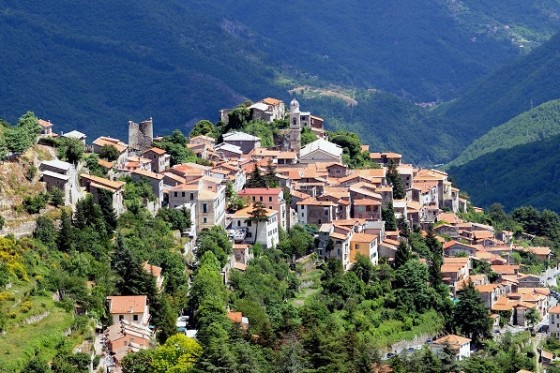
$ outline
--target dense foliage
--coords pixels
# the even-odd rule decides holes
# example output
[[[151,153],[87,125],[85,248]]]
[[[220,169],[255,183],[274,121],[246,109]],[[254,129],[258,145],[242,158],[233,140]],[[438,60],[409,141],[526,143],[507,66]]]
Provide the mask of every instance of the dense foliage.
[[[558,185],[560,178],[560,157],[557,151],[560,140],[560,136],[555,136],[538,142],[518,146],[505,150],[499,150],[482,156],[468,163],[455,167],[451,167],[448,171],[462,189],[468,193],[473,203],[482,207],[487,207],[494,202],[498,202],[505,206],[506,210],[511,210],[517,206],[528,205],[541,209],[548,209],[560,212],[559,194]]]

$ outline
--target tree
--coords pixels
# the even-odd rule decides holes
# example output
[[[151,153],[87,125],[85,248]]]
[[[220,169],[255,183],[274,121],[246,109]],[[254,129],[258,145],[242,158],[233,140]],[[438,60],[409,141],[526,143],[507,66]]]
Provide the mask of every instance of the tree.
[[[52,248],[56,248],[57,238],[57,230],[53,223],[51,219],[46,216],[42,215],[37,218],[36,223],[36,227],[33,233],[33,237],[44,243],[47,247]]]
[[[63,138],[60,143],[60,145],[58,148],[59,157],[71,163],[76,164],[82,157],[85,150],[85,146],[84,146],[83,142],[76,138]]]
[[[438,241],[433,229],[433,225],[430,224],[428,228],[427,234],[424,240],[431,254],[430,276],[432,284],[436,287],[443,283],[443,277],[441,271],[441,267],[443,263],[443,252],[441,243]]]
[[[99,191],[99,205],[103,214],[107,227],[112,230],[116,229],[117,225],[117,218],[116,213],[113,207],[113,194],[111,191],[103,189]]]
[[[136,255],[131,251],[125,243],[123,238],[120,234],[117,238],[117,245],[111,263],[112,268],[119,277],[116,282],[116,287],[121,295],[145,295],[150,293],[155,293],[155,291],[150,288],[154,280],[152,276],[143,269],[140,261]]]
[[[0,215],[0,230],[2,230],[5,223],[5,219],[4,217]]]
[[[525,317],[527,321],[529,326],[532,328],[540,321],[540,315],[536,308],[531,308],[526,312]]]
[[[249,218],[245,221],[255,224],[255,243],[258,239],[258,229],[261,222],[267,222],[268,218],[267,211],[263,203],[259,201],[255,201],[253,204],[252,209],[249,213]]]
[[[247,188],[263,188],[267,187],[267,182],[266,178],[262,175],[257,163],[255,163],[254,168],[250,175],[250,177],[246,184]]]
[[[410,236],[411,232],[410,226],[408,220],[404,219],[406,218],[400,217],[397,222],[397,226],[399,231],[399,235],[403,237],[407,238]]]
[[[201,135],[209,136],[213,136],[212,135],[214,131],[214,126],[210,121],[206,120],[200,120],[200,121],[196,123],[191,132],[189,136],[191,138]]]
[[[50,192],[50,200],[52,205],[56,207],[58,207],[64,205],[65,201],[65,197],[64,193],[65,192],[60,189],[56,188],[52,188]]]
[[[490,337],[492,323],[485,306],[480,299],[478,291],[475,288],[473,283],[469,281],[469,282],[458,294],[458,303],[455,307],[454,314],[454,321],[457,328],[463,333],[471,338],[474,343],[478,343],[480,339]]]
[[[275,168],[273,165],[272,160],[270,159],[267,165],[267,171],[264,177],[265,179],[266,187],[269,188],[275,188],[279,186],[279,184],[278,179],[276,175]]]
[[[184,372],[194,365],[202,353],[202,348],[197,341],[182,334],[174,334],[167,339],[163,345],[159,346],[155,349],[151,363],[151,372],[156,373],[175,373]]]
[[[89,366],[91,362],[91,358],[88,354],[80,352],[73,354],[65,352],[59,352],[54,358],[52,362],[51,368],[53,372],[60,373],[72,372],[73,373],[89,373]]]
[[[412,259],[412,253],[409,246],[406,242],[402,241],[401,241],[399,245],[395,254],[395,258],[393,263],[395,268],[398,268],[402,266],[411,259]]]
[[[391,159],[388,164],[386,177],[388,182],[392,185],[393,189],[393,199],[404,199],[406,196],[406,192],[404,184],[400,175],[398,172],[398,165]]]
[[[130,353],[124,356],[123,360],[121,365],[123,373],[152,373],[152,365],[153,357],[155,350],[149,349],[145,350],[140,350],[134,353]]]
[[[59,251],[65,252],[69,252],[73,250],[74,244],[73,238],[74,236],[71,218],[66,209],[61,209],[61,218],[60,229],[58,233],[57,242],[57,246]]]
[[[214,256],[220,264],[220,270],[227,263],[229,255],[232,253],[232,245],[224,228],[220,226],[215,226],[208,230],[202,231],[198,236],[196,242],[196,255],[199,259],[203,257],[206,252],[212,252]]]
[[[375,271],[370,259],[362,254],[358,254],[356,258],[355,262],[351,269],[366,285],[375,278]]]
[[[303,147],[312,142],[316,140],[317,140],[317,136],[312,132],[310,128],[306,127],[303,127],[301,133],[301,138],[300,136],[301,142],[301,146]]]
[[[114,161],[118,159],[119,155],[119,153],[116,147],[112,145],[108,144],[106,144],[101,147],[99,151],[99,157],[103,159],[105,159],[109,161]]]
[[[398,227],[397,226],[396,220],[395,216],[392,202],[390,202],[387,208],[382,208],[382,218],[385,222],[385,229],[388,231],[396,231]]]

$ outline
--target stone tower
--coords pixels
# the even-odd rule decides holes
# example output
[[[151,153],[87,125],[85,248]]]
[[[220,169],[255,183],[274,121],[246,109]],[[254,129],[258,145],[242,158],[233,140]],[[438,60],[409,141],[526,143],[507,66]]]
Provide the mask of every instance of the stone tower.
[[[299,102],[294,98],[290,104],[290,118],[289,141],[291,150],[295,152],[299,155],[301,148],[301,120],[300,115]]]
[[[144,151],[152,147],[153,139],[153,123],[152,118],[147,119],[147,120],[137,123],[130,121],[128,122],[129,132],[129,147],[134,150],[140,151]]]

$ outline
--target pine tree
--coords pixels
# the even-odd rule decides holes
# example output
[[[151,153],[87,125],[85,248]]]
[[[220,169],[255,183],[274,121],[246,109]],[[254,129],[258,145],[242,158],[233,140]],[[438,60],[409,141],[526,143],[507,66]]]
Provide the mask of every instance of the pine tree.
[[[388,165],[387,174],[386,178],[393,187],[393,199],[404,199],[406,196],[406,192],[404,184],[401,177],[398,172],[398,166],[392,159]]]
[[[116,287],[121,295],[148,295],[155,292],[150,287],[153,280],[152,276],[143,269],[140,261],[126,245],[123,238],[120,234],[117,238],[117,246],[112,261],[112,269],[120,276],[116,283]]]
[[[266,182],[266,186],[269,188],[274,188],[279,186],[278,178],[276,175],[276,171],[274,166],[273,165],[272,160],[269,160],[268,164],[267,165],[267,172],[265,176],[264,177]]]
[[[427,235],[424,240],[431,253],[431,257],[430,276],[432,284],[436,287],[443,283],[443,276],[441,272],[441,267],[443,263],[443,253],[441,243],[438,241],[433,229],[433,225],[429,225]]]
[[[396,220],[395,216],[392,202],[390,202],[387,208],[382,208],[382,218],[385,222],[385,230],[388,231],[396,231],[398,227],[397,226]]]
[[[394,265],[395,268],[398,268],[402,266],[409,260],[412,258],[412,252],[406,242],[400,242],[399,246],[395,254]]]
[[[117,218],[116,213],[113,207],[113,195],[110,191],[106,190],[100,190],[99,197],[99,204],[101,208],[105,220],[106,225],[111,231],[117,228]]]
[[[257,164],[255,162],[254,168],[255,169],[251,172],[250,177],[246,184],[247,184],[247,187],[252,188],[264,188],[267,186],[266,179],[261,173],[259,168]]]
[[[267,211],[263,203],[259,201],[253,203],[252,211],[249,213],[250,217],[246,220],[256,225],[255,228],[255,243],[258,238],[258,229],[260,222],[264,222],[268,221]]]
[[[483,338],[491,337],[491,330],[492,322],[488,315],[488,312],[484,304],[481,300],[478,292],[475,288],[473,283],[469,281],[469,282],[458,294],[459,301],[454,310],[454,320],[458,329],[465,335],[469,337],[476,343]]]
[[[73,250],[73,230],[71,218],[66,209],[61,209],[61,221],[60,228],[57,239],[57,246],[59,250],[65,252],[69,252]]]

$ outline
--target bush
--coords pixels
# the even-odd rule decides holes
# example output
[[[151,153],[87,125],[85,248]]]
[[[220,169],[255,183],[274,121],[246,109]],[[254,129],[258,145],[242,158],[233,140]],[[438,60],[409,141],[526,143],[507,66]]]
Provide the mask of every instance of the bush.
[[[45,207],[50,198],[49,193],[39,193],[38,195],[25,197],[23,201],[23,206],[29,214],[34,214],[39,213],[39,211]]]

